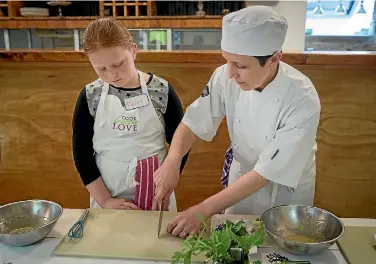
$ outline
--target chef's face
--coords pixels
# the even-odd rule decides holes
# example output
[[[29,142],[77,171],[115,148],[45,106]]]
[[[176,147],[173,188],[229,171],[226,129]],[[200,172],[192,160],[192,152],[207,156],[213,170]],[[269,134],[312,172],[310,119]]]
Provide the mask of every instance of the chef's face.
[[[222,51],[222,56],[226,59],[228,68],[228,72],[229,78],[234,80],[239,86],[242,90],[249,91],[258,88],[264,88],[273,78],[276,72],[277,66],[281,56],[281,53],[276,53],[266,61],[265,65],[262,66],[256,58],[249,56],[233,54],[228,52]]]
[[[106,82],[115,86],[120,87],[127,87],[127,84],[131,82],[134,75],[137,75],[137,71],[134,63],[136,56],[137,47],[134,44],[131,48],[127,48],[119,46],[100,48],[88,54],[88,57],[92,65],[98,76]]]

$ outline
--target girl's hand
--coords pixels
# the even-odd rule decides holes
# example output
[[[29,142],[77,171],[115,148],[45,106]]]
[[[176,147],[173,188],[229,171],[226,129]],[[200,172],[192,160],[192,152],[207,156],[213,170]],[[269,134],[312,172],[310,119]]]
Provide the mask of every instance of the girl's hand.
[[[104,203],[103,208],[108,209],[113,209],[132,210],[142,210],[134,204],[133,203],[132,201],[122,198],[108,198]]]

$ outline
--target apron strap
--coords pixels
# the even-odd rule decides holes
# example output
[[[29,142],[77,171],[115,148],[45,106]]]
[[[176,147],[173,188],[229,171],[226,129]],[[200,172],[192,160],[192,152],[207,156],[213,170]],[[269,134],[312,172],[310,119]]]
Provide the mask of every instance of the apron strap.
[[[139,70],[138,72],[139,78],[141,86],[142,92],[144,94],[145,94],[149,97],[147,89],[147,86],[144,78],[141,72]]]
[[[109,90],[109,84],[105,82],[103,88],[102,87],[102,92],[100,98],[99,105],[98,103],[98,108],[96,113],[96,117],[99,118],[99,122],[100,126],[103,126],[105,123],[110,113],[105,109],[105,100]]]
[[[230,145],[225,154],[224,166],[223,167],[221,178],[221,182],[224,188],[226,188],[228,185],[229,179],[229,175],[230,169],[233,159],[233,151],[231,145]]]

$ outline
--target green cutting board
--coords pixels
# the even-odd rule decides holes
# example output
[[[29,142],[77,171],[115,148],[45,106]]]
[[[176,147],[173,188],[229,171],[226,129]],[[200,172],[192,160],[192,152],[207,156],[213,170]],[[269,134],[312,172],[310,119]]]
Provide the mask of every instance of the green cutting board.
[[[376,227],[365,227],[345,226],[345,231],[342,237],[338,241],[338,245],[347,261],[350,264],[369,264],[376,263],[376,248],[372,245],[375,243],[374,239],[374,235],[376,232]]]

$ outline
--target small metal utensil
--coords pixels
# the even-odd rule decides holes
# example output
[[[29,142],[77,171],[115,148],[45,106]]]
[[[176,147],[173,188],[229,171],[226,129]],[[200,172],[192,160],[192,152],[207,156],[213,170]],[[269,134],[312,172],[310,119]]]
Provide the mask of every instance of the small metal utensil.
[[[69,231],[68,235],[72,241],[73,240],[79,238],[81,238],[83,234],[83,228],[84,222],[87,217],[89,213],[89,210],[85,210],[85,211],[78,221],[75,223]]]
[[[160,236],[161,227],[163,215],[163,199],[160,204],[159,212],[159,216],[158,229],[158,239]]]

